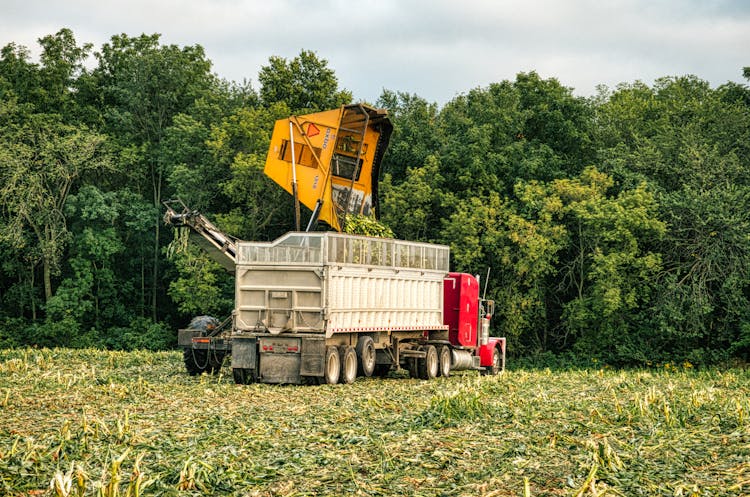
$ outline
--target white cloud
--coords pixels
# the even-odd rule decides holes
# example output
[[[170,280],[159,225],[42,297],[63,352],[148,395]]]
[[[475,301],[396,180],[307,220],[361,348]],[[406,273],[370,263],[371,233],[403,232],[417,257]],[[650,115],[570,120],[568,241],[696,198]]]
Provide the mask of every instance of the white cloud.
[[[515,76],[518,72],[535,70],[545,77],[557,77],[564,85],[575,87],[578,94],[592,94],[597,84],[614,85],[639,79],[648,83],[661,76],[692,73],[717,85],[729,80],[742,81],[740,68],[750,64],[746,54],[750,43],[750,1],[682,1],[614,0],[606,2],[591,0],[436,0],[369,0],[138,0],[124,1],[68,0],[3,0],[3,15],[0,19],[0,46],[12,41],[27,46],[37,55],[36,39],[70,26],[79,42],[93,42],[97,47],[115,34],[162,33],[163,43],[202,44],[217,73],[230,80],[254,79],[271,54],[292,58],[302,49],[315,50],[336,72],[342,85],[359,97],[373,102],[384,88],[414,93],[441,103],[472,88]]]

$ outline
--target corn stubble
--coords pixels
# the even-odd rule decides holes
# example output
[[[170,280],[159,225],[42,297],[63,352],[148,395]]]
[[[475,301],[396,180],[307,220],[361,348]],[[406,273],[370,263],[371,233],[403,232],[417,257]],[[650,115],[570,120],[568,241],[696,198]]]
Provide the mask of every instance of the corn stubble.
[[[400,377],[360,380],[351,385],[311,386],[234,385],[228,367],[216,376],[191,377],[183,372],[179,353],[123,352],[24,349],[0,351],[0,496],[87,496],[112,497],[203,495],[265,496],[342,495],[591,496],[667,495],[672,496],[745,495],[750,493],[750,373],[741,369],[696,371],[686,368],[629,371],[591,370],[558,372],[517,370],[493,378],[467,373],[427,382]]]

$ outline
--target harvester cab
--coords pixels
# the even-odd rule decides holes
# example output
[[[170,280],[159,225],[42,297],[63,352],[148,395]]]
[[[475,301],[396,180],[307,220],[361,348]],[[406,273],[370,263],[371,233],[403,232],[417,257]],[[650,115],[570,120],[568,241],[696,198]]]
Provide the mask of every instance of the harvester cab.
[[[392,132],[392,126],[385,110],[373,108],[363,104],[343,105],[338,109],[287,118],[276,121],[271,139],[264,171],[269,177],[293,196],[295,201],[295,228],[300,231],[299,203],[313,211],[305,231],[310,231],[320,219],[339,232],[343,231],[348,214],[378,215],[377,189],[380,166]]]

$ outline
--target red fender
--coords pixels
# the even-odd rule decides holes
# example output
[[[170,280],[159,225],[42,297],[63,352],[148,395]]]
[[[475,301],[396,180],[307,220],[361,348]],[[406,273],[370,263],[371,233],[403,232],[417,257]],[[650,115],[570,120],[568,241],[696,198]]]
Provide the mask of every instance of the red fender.
[[[480,365],[484,367],[488,367],[492,366],[493,352],[496,347],[500,350],[501,354],[505,355],[506,339],[503,337],[490,337],[487,344],[479,347],[476,354],[480,356]]]

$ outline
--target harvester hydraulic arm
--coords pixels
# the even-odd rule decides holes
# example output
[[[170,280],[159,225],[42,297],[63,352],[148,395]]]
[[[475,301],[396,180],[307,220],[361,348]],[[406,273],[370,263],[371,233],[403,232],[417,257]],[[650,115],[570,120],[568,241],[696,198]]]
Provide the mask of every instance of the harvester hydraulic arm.
[[[166,223],[175,227],[188,227],[190,231],[190,240],[204,249],[211,258],[230,272],[234,272],[237,256],[238,239],[224,233],[199,212],[188,208],[180,199],[164,201],[166,209],[164,219]]]

